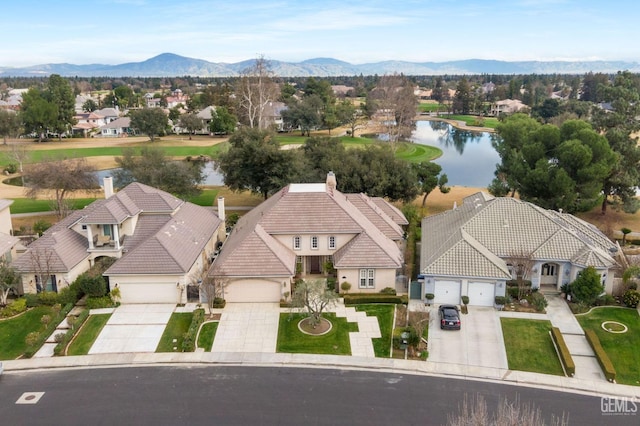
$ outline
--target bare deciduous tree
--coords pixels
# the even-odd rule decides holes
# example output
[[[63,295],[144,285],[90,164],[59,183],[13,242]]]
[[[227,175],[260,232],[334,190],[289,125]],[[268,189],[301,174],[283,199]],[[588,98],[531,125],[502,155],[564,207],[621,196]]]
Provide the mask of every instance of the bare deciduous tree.
[[[466,393],[457,413],[448,415],[447,424],[449,426],[486,425],[505,426],[515,425],[524,426],[542,426],[548,424],[552,426],[565,426],[569,424],[568,417],[564,412],[562,417],[551,416],[549,423],[545,421],[542,411],[530,403],[523,403],[517,395],[512,403],[505,398],[501,398],[498,403],[495,413],[490,415],[485,399],[479,394],[470,398]]]
[[[21,174],[24,172],[23,165],[30,157],[30,152],[26,148],[24,144],[15,143],[11,145],[11,149],[5,153],[6,157],[11,161],[15,161],[18,165],[18,170]]]
[[[33,248],[29,250],[30,261],[36,281],[36,287],[38,282],[43,285],[47,282],[52,274],[53,262],[53,257],[54,253],[52,249],[47,247],[42,248]],[[44,286],[41,290],[45,290]]]
[[[378,106],[378,111],[384,115],[384,121],[386,132],[388,133],[390,143],[394,144],[401,139],[409,137],[415,125],[414,120],[418,104],[418,100],[411,82],[402,75],[394,74],[383,76],[375,89],[371,92],[371,96],[376,102]]]
[[[310,281],[302,281],[296,285],[292,298],[292,307],[297,308],[306,308],[309,316],[310,325],[314,328],[320,323],[323,313],[325,309],[334,305],[337,298],[336,292],[328,289],[325,280],[314,280]]]
[[[262,129],[267,128],[269,124],[266,119],[265,112],[268,105],[277,99],[279,90],[278,86],[273,79],[273,74],[270,68],[270,64],[263,56],[259,56],[256,60],[253,66],[245,70],[239,80],[236,89],[236,93],[239,114],[248,126],[252,128],[256,127]]]
[[[212,315],[212,310],[217,299],[224,299],[224,290],[228,283],[228,279],[218,275],[212,276],[206,276],[200,285],[200,289],[201,293],[205,296],[209,315]]]
[[[70,160],[58,161],[50,159],[43,160],[42,162],[29,166],[26,172],[26,179],[28,183],[28,188],[27,195],[34,198],[39,194],[44,191],[50,190],[54,196],[55,210],[58,215],[61,219],[68,210],[68,205],[66,202],[66,198],[69,194],[79,190],[89,190],[98,188],[98,183],[94,173],[95,169],[83,158]]]
[[[533,268],[536,263],[532,252],[520,248],[520,249],[515,250],[508,256],[504,259],[507,264],[512,266],[515,277],[518,287],[518,298],[521,299],[525,297],[528,290]]]

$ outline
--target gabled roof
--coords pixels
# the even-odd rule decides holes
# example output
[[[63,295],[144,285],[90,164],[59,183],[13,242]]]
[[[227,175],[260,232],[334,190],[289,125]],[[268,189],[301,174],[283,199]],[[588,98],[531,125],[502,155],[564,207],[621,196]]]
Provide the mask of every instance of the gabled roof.
[[[80,219],[84,210],[78,210],[73,212],[65,218],[51,227],[39,238],[28,246],[28,250],[11,263],[19,272],[32,272],[45,269],[53,273],[67,272],[81,262],[87,260],[88,239],[69,228]]]
[[[281,235],[313,234],[322,235],[353,234],[353,239],[334,254],[334,264],[338,267],[372,267],[399,268],[402,262],[402,255],[397,245],[388,235],[393,235],[395,239],[402,236],[401,228],[375,203],[365,196],[354,194],[347,196],[323,183],[311,184],[291,184],[285,187],[241,218],[222,248],[220,254],[212,266],[210,274],[254,276],[294,275],[296,254],[291,248],[283,246],[274,236]],[[394,211],[404,219],[400,211]],[[381,199],[377,203],[387,202]]]
[[[465,198],[461,207],[423,219],[421,263],[422,274],[487,277],[505,277],[506,264],[504,259],[522,253],[530,253],[534,259],[541,261],[571,262],[576,265],[606,268],[616,265],[610,251],[616,246],[595,227],[571,215],[543,209],[530,203],[508,197],[494,198],[484,193],[477,193]]]
[[[141,215],[134,233],[134,237],[123,242],[123,256],[119,259],[106,271],[104,275],[163,274],[183,274],[187,272],[202,253],[207,243],[216,231],[221,222],[213,211],[190,203],[183,203],[174,214],[166,214]]]
[[[129,128],[130,126],[131,119],[128,117],[120,117],[116,119],[105,125],[100,127],[100,129],[107,129],[111,128],[115,129],[124,128]]]
[[[105,273],[106,275],[165,274],[185,274],[202,253],[206,244],[214,235],[222,222],[212,210],[183,201],[163,191],[138,183],[132,183],[106,200],[99,200],[91,204],[84,209],[75,211],[45,232],[42,237],[31,244],[25,253],[13,263],[22,272],[34,272],[34,258],[48,259],[51,272],[67,272],[79,263],[88,259],[88,238],[71,228],[76,224],[119,224],[127,218],[138,215],[138,219],[132,236],[126,236],[122,242],[123,254]]]

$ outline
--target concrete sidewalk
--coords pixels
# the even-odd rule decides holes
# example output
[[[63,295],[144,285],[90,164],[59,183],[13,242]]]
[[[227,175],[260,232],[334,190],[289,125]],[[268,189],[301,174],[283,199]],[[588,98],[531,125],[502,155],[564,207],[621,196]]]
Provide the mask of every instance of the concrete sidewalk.
[[[493,368],[397,359],[328,355],[234,352],[195,352],[191,353],[141,353],[107,354],[26,359],[3,361],[6,375],[24,371],[57,368],[97,368],[130,366],[135,367],[157,365],[200,365],[223,366],[231,365],[273,367],[294,367],[340,369],[357,369],[416,375],[433,376],[509,384],[588,394],[598,396],[616,396],[630,398],[640,403],[640,387],[616,384],[598,380],[589,380]]]

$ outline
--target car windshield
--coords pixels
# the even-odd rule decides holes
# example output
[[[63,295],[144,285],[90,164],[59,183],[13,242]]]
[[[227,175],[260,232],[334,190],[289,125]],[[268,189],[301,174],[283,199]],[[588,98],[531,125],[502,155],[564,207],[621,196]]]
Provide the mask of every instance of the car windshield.
[[[457,318],[457,311],[453,309],[444,309],[443,312],[444,317],[447,318]]]

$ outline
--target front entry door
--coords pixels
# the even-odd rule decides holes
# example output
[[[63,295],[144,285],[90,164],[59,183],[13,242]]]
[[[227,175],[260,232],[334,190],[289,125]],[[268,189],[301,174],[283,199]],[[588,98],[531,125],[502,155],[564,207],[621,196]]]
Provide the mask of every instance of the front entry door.
[[[312,274],[321,274],[322,272],[321,267],[320,256],[311,256],[309,259],[309,273]]]

